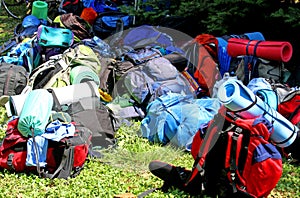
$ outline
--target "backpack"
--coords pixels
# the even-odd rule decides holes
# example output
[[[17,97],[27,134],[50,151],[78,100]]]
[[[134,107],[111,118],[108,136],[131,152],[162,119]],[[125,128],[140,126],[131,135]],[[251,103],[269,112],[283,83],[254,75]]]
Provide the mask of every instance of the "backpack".
[[[159,97],[169,92],[176,93],[180,93],[186,95],[194,95],[193,91],[189,83],[183,75],[165,58],[160,57],[149,60],[149,61],[129,70],[126,74],[123,75],[114,88],[114,92],[121,96],[128,93],[132,99],[132,103],[143,110],[144,112],[147,105],[158,97]]]
[[[46,158],[46,164],[43,168],[38,162],[35,166],[29,166],[26,164],[29,150],[27,145],[30,139],[21,135],[17,128],[19,119],[16,117],[8,121],[6,131],[6,135],[0,147],[0,167],[15,172],[22,172],[38,174],[40,177],[49,178],[65,178],[74,177],[80,173],[87,159],[90,144],[91,132],[87,128],[74,124],[75,128],[75,132],[74,136],[64,138],[57,142],[49,139],[47,142],[47,149],[45,154]],[[35,136],[36,140],[40,137],[41,136]]]
[[[130,15],[126,13],[124,13],[117,11],[110,11],[106,12],[98,13],[98,15],[95,20],[93,24],[93,30],[95,35],[102,39],[104,39],[118,32],[133,26],[133,16]]]
[[[113,112],[105,105],[102,103],[98,97],[88,97],[86,98],[82,98],[80,101],[69,104],[66,111],[71,117],[72,121],[73,121],[89,129],[92,133],[91,144],[93,148],[98,149],[108,148],[115,145],[116,143],[115,135],[116,131],[114,116]]]
[[[222,193],[229,197],[267,197],[276,185],[282,174],[282,157],[274,144],[270,143],[269,139],[272,132],[272,124],[265,119],[261,117],[253,119],[242,119],[235,114],[230,112],[226,112],[226,108],[221,108],[212,121],[205,127],[197,132],[194,137],[192,145],[191,153],[195,160],[192,171],[187,183],[191,182],[194,178],[200,179],[199,181],[207,194],[215,195]]]
[[[161,27],[155,27],[147,25],[140,25],[142,26],[135,27],[130,29],[126,31],[124,31],[124,36],[122,41],[124,46],[122,47],[132,49],[137,49],[142,48],[148,46],[152,47],[156,47],[158,46],[164,48],[167,54],[175,52],[183,54],[183,50],[176,46],[173,39],[167,32],[167,30]]]
[[[63,99],[62,92],[57,89],[47,89],[52,94],[54,103],[53,107],[54,111],[67,113],[70,117],[72,121],[85,127],[89,129],[92,133],[91,142],[91,146],[97,148],[107,148],[115,144],[115,133],[116,131],[114,115],[112,111],[105,105],[100,101],[99,94],[95,92],[98,91],[97,86],[94,82],[84,82],[85,87],[82,86],[77,88],[76,90],[82,90],[76,93],[81,95],[82,96],[76,95],[74,91],[74,96],[68,96],[67,103],[61,100]],[[90,92],[89,95],[83,93],[86,91],[85,93]],[[83,83],[79,84],[83,86]],[[91,89],[88,91],[87,88]],[[75,88],[73,89],[70,90],[75,90]]]
[[[38,28],[41,23],[42,25],[42,21],[40,20],[35,16],[31,15],[27,15],[22,21],[23,22],[19,23],[15,26],[14,33],[14,37],[10,39],[3,43],[0,50],[0,54],[1,54],[8,51],[9,50],[13,47],[20,43],[26,38],[31,38],[35,35]]]
[[[28,85],[30,87],[33,89],[37,89],[54,87],[58,87],[70,85],[69,72],[70,69],[68,65],[63,61],[62,56],[61,54],[53,56],[53,57],[49,60],[39,66],[32,71],[29,76]]]
[[[0,91],[0,96],[5,95],[15,95],[20,94],[25,87],[27,83],[28,79],[28,74],[26,70],[23,66],[2,62],[0,65],[0,87],[1,93]]]
[[[186,69],[195,79],[199,85],[201,89],[198,97],[205,96],[211,96],[215,82],[221,79],[220,73],[218,67],[218,65],[216,61],[218,56],[217,55],[217,47],[218,41],[213,35],[206,34],[199,35],[192,41],[185,46],[185,56],[188,60],[188,63]]]
[[[148,139],[152,143],[158,143],[164,145],[170,144],[173,146],[189,150],[194,136],[200,127],[210,121],[217,112],[221,105],[216,99],[197,99],[192,95],[183,95],[179,93],[168,93],[157,98],[148,105],[146,110],[147,114],[141,122],[141,136]]]
[[[268,79],[272,81],[284,83],[287,81],[290,75],[289,71],[284,67],[284,63],[279,61],[266,60],[255,56],[243,56],[239,63],[235,72],[235,74],[238,78],[240,80],[246,85],[254,78],[262,77]]]
[[[101,64],[97,56],[91,48],[87,46],[83,45],[78,45],[73,48],[69,48],[63,52],[63,54],[54,55],[50,59],[39,66],[33,70],[30,74],[28,84],[33,89],[45,88],[56,87],[61,87],[71,85],[70,75],[72,74],[72,79],[78,79],[78,76],[81,75],[80,80],[75,80],[75,82],[94,79],[98,82],[99,80],[97,75],[101,68]],[[82,73],[80,73],[71,70],[78,66],[82,69],[75,69],[78,70]],[[84,67],[88,67],[90,69],[84,69]]]
[[[279,104],[278,107],[278,112],[291,122],[293,124],[300,128],[300,90],[296,90],[289,92],[282,100]],[[300,160],[299,143],[300,132],[298,130],[297,139],[290,146],[283,149],[283,152],[288,159],[293,159],[298,161]]]

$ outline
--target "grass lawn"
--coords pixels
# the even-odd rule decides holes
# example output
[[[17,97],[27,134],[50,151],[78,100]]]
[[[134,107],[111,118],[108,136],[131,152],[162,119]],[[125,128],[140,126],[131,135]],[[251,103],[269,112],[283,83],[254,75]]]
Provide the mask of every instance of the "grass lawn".
[[[131,127],[125,126],[121,127],[116,135],[118,140],[118,148],[111,150],[103,151],[104,155],[103,159],[90,159],[81,173],[75,178],[66,180],[62,179],[41,179],[34,175],[28,175],[21,173],[16,174],[5,170],[0,172],[0,197],[16,197],[21,198],[46,197],[50,198],[59,197],[77,197],[92,197],[111,198],[115,195],[128,192],[137,195],[149,189],[156,187],[161,187],[162,181],[151,174],[148,169],[148,165],[151,160],[157,159],[189,168],[192,166],[193,162],[191,155],[186,152],[166,146],[164,147],[157,145],[149,144],[147,140],[139,137],[139,122],[133,122]],[[282,177],[277,186],[272,192],[270,197],[300,197],[300,169],[298,165],[290,164],[284,161],[284,169]],[[2,9],[0,19],[0,42],[2,43],[11,38],[14,28],[19,21],[7,17],[5,12]],[[172,189],[167,194],[160,191],[153,192],[147,197],[168,198],[177,197],[184,198],[190,196],[176,189]],[[5,111],[2,107],[0,110],[0,137],[3,138],[7,119],[5,115]]]

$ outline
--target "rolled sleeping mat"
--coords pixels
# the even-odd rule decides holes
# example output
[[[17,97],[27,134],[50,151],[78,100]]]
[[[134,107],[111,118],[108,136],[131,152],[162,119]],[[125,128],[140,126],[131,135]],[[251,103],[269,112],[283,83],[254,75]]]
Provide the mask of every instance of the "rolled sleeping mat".
[[[8,117],[15,116],[20,116],[25,100],[28,94],[27,92],[26,94],[14,95],[9,97],[9,102],[5,104],[5,106],[7,114]]]
[[[277,146],[282,147],[286,147],[292,144],[295,140],[297,136],[299,129],[288,120],[257,96],[239,80],[231,79],[221,85],[218,90],[217,96],[221,103],[223,103],[225,107],[234,112],[238,113],[241,117],[246,118],[253,118],[257,117],[262,116],[266,119],[273,124],[274,131],[271,135],[271,139]]]
[[[36,89],[29,92],[24,102],[24,104],[21,112],[19,118],[18,125],[17,127],[21,134],[26,137],[32,137],[32,131],[31,131],[33,128],[34,135],[40,135],[44,133],[45,132],[45,128],[48,123],[48,122],[51,112],[53,105],[53,98],[51,94],[45,89]]]
[[[268,89],[261,89],[256,92],[256,95],[260,98],[272,108],[277,111],[279,102],[278,99],[278,97],[274,90]]]
[[[228,41],[227,50],[228,54],[233,57],[236,57],[241,55],[245,55],[256,56],[264,59],[271,60],[287,62],[291,59],[293,51],[292,45],[288,42],[284,41],[267,41],[251,40],[235,38],[230,38]]]
[[[88,81],[93,81],[98,85],[100,85],[100,81],[98,76],[90,67],[84,66],[77,66],[73,68],[72,68],[70,72],[70,80],[71,84],[77,84]]]
[[[92,81],[89,81],[77,84],[76,84],[58,88],[54,88],[52,89],[54,93],[58,100],[58,101],[61,105],[70,104],[76,102],[77,102],[81,99],[89,97],[99,97],[100,99],[100,94],[98,90],[98,86],[97,86],[96,82]]]

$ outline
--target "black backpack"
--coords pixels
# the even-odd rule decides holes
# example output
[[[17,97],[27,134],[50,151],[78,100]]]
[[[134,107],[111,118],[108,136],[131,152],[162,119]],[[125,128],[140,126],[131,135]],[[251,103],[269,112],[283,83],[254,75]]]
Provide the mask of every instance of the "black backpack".
[[[16,95],[20,94],[27,84],[28,79],[28,75],[26,70],[23,66],[2,62],[0,65],[0,96],[5,95]]]
[[[63,105],[60,104],[52,88],[47,90],[52,94],[54,101],[54,109],[58,112],[65,112],[70,115],[72,121],[76,123],[89,129],[92,133],[91,143],[93,148],[101,149],[110,147],[115,145],[116,139],[115,141],[116,122],[115,117],[112,111],[106,106],[102,103],[99,97],[98,98],[94,92],[92,93],[95,94],[90,97],[81,98],[79,101],[73,102],[69,104]],[[90,82],[87,82],[88,86],[92,86]]]

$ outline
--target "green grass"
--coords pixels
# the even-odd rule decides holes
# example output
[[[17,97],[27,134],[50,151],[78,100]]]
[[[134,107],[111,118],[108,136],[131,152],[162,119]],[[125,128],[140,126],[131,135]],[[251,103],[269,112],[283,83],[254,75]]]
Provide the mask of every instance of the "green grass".
[[[112,198],[114,195],[128,192],[137,195],[149,189],[156,187],[161,187],[162,181],[152,175],[148,169],[148,165],[151,160],[158,159],[180,166],[191,168],[193,161],[190,154],[170,147],[150,144],[146,139],[139,137],[139,123],[137,122],[130,127],[122,126],[116,135],[118,142],[118,146],[116,149],[103,151],[104,157],[101,159],[90,159],[81,173],[75,178],[66,180],[62,179],[43,179],[33,175],[28,175],[21,173],[16,174],[5,170],[0,173],[0,197],[12,198],[14,197],[23,198],[46,197],[50,198],[58,197],[62,198],[73,197],[95,197]],[[300,170],[299,166],[285,162],[283,174],[278,184],[269,197],[300,197]],[[15,26],[19,21],[7,17],[2,9],[0,19],[0,42],[3,43],[12,36],[12,32]],[[184,198],[190,196],[176,189],[171,189],[167,194],[160,191],[154,192],[147,197],[160,198],[176,198],[180,197]],[[1,107],[0,112],[0,139],[4,137],[4,130],[5,132],[7,118],[5,114],[5,110]]]

